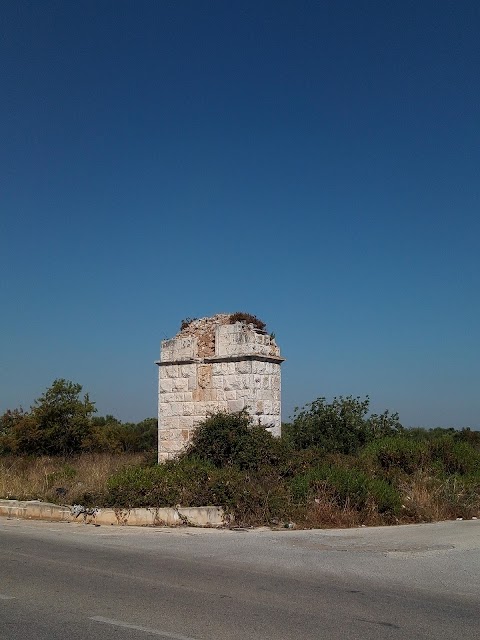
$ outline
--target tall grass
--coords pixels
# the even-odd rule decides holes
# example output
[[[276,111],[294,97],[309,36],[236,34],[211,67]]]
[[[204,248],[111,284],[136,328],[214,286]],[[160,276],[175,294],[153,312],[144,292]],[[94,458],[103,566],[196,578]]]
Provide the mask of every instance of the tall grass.
[[[128,466],[141,464],[145,459],[145,454],[109,454],[105,453],[91,454],[86,453],[74,458],[46,457],[0,456],[0,498],[6,498],[22,500],[32,500],[37,499],[50,502],[68,504],[85,501],[85,497],[102,495],[106,492],[108,478]]]

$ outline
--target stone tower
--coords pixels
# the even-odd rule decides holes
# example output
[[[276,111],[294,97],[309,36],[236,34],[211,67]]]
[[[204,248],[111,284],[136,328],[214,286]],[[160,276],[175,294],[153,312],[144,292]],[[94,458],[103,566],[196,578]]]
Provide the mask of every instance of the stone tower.
[[[246,409],[257,424],[261,424],[275,436],[281,436],[281,377],[280,366],[283,360],[273,337],[253,324],[247,324],[243,321],[233,322],[230,314],[219,314],[212,317],[191,321],[172,339],[162,341],[159,365],[158,420],[159,425],[158,454],[159,463],[172,458],[188,443],[196,425],[210,414],[219,411],[237,412]]]

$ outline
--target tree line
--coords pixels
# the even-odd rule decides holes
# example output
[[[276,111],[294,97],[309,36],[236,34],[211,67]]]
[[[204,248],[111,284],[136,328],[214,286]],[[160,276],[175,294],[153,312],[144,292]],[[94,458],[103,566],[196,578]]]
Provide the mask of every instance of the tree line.
[[[18,408],[6,411],[0,418],[0,454],[32,455],[71,456],[86,452],[109,452],[113,453],[153,451],[156,447],[157,437],[157,418],[148,418],[138,423],[123,423],[112,415],[96,416],[95,404],[86,393],[82,396],[82,385],[63,379],[56,379],[53,383],[34,403],[28,411]]]

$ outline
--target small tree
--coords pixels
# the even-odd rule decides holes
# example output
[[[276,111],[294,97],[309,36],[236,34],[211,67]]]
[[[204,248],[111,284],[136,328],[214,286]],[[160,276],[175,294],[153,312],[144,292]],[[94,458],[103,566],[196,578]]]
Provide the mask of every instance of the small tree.
[[[33,422],[31,415],[20,408],[12,410],[7,410],[0,418],[0,454],[5,453],[16,453],[18,442],[17,435],[21,432],[32,432]]]
[[[93,402],[90,401],[88,393],[81,398],[82,385],[61,379],[56,379],[48,390],[36,401],[32,412],[38,429],[42,435],[42,443],[45,453],[65,455],[71,455],[81,450],[83,440],[91,433],[91,417],[96,410]]]
[[[92,425],[91,417],[95,411],[94,403],[90,401],[88,394],[80,397],[83,386],[63,379],[56,379],[52,385],[33,405],[28,413],[21,411],[8,412],[2,418],[2,422],[5,426],[4,437],[8,444],[11,451],[21,454],[50,455],[62,455],[67,456],[80,452],[82,448],[82,444],[91,433]]]

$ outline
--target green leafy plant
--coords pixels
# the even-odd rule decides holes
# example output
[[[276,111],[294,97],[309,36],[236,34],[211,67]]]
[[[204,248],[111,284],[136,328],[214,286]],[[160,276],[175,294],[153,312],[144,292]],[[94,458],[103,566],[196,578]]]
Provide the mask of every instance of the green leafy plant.
[[[372,478],[359,469],[334,466],[323,464],[293,478],[290,484],[293,496],[297,501],[306,502],[313,500],[321,500],[321,496],[325,493],[333,497],[338,507],[342,508],[347,505],[359,511],[366,508],[370,502],[381,513],[398,513],[401,505],[400,495],[396,489],[383,479]]]
[[[257,469],[264,465],[268,465],[279,461],[284,454],[283,444],[262,427],[254,424],[252,419],[246,410],[236,413],[219,412],[210,416],[197,426],[185,454],[186,457],[200,459],[211,463],[217,467],[236,467],[240,469]]]
[[[368,395],[365,399],[349,396],[345,397],[341,396],[329,403],[323,396],[301,409],[296,408],[293,422],[285,429],[285,435],[296,449],[305,449],[311,447],[320,447],[326,452],[336,452],[348,454],[355,453],[368,442],[386,435],[400,432],[402,428],[399,422],[397,413],[391,414],[387,411],[380,415],[374,414],[367,418],[370,403]]]

